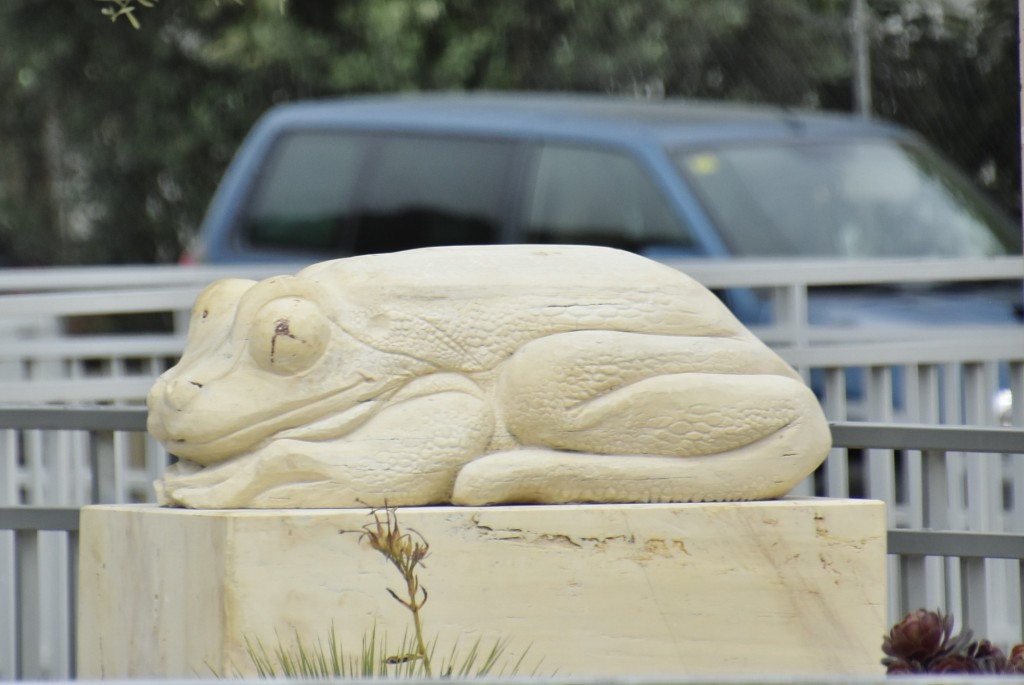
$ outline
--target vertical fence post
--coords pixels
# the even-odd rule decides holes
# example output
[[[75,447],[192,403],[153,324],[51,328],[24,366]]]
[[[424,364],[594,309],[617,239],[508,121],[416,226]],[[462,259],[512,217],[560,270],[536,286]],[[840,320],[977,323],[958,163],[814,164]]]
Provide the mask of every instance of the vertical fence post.
[[[824,466],[825,472],[825,496],[844,498],[850,496],[850,487],[849,450],[833,447],[830,451]],[[840,367],[824,369],[825,386],[824,409],[827,417],[834,420],[847,420],[847,394],[845,369]]]
[[[18,622],[16,575],[15,536],[14,531],[0,530],[0,680],[14,680],[16,676],[16,665],[18,661]],[[0,506],[11,506],[20,504],[20,477],[18,465],[20,450],[19,432],[15,430],[1,430],[0,435]]]
[[[17,574],[15,553],[15,535],[13,531],[0,530],[0,680],[14,680],[17,676],[18,649],[19,619],[17,587]]]
[[[949,508],[949,490],[945,451],[921,451],[924,493],[922,498],[923,516],[922,529],[949,530],[948,512]],[[939,366],[932,364],[918,366],[918,420],[927,424],[939,424],[941,420],[941,376]],[[938,556],[924,559],[926,595],[923,603],[908,609],[912,610],[920,607],[938,607],[946,610],[945,588],[947,583],[945,561]]]
[[[99,431],[89,431],[89,451],[92,476],[92,503],[117,503],[116,469],[112,442],[107,434]]]
[[[16,620],[19,627],[18,651],[14,678],[22,680],[44,679],[40,642],[42,627],[39,599],[41,589],[39,575],[39,530],[19,530],[14,532],[17,562],[15,570],[16,604]]]
[[[77,660],[77,626],[78,587],[79,549],[79,530],[67,531],[67,555],[68,561],[67,570],[68,584],[67,591],[69,599],[68,608],[69,613],[68,620],[68,652],[69,656],[67,677],[73,680],[76,676]]]
[[[897,519],[895,481],[893,468],[894,462],[894,452],[888,449],[884,450],[873,448],[865,450],[867,495],[868,497],[886,502],[887,528],[895,528]],[[891,422],[893,417],[893,392],[892,371],[890,367],[874,366],[866,369],[865,382],[865,397],[869,419],[874,421]],[[889,591],[888,611],[890,624],[899,620],[897,608],[904,603],[900,579],[900,563],[897,557],[890,556],[887,562],[887,575]]]
[[[999,606],[999,599],[1007,596],[1006,563],[1001,561],[972,558],[962,561],[962,568],[967,577],[963,580],[965,590],[964,605],[965,619],[974,630],[998,639],[1000,618],[1005,625],[1005,606]],[[970,453],[967,462],[968,528],[974,531],[995,532],[1002,530],[1002,480],[1001,455],[988,453]],[[963,363],[964,421],[972,425],[989,425],[992,412],[991,402],[995,394],[995,383],[991,369],[980,363]]]

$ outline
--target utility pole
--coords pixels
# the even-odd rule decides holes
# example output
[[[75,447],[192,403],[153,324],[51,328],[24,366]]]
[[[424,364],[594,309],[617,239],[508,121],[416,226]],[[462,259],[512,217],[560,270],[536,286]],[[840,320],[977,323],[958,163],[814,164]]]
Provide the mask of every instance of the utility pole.
[[[872,115],[871,82],[870,67],[869,24],[868,8],[865,0],[852,0],[850,10],[850,17],[854,62],[853,95],[854,110],[861,116],[869,119]],[[1024,0],[1020,0],[1023,5]]]

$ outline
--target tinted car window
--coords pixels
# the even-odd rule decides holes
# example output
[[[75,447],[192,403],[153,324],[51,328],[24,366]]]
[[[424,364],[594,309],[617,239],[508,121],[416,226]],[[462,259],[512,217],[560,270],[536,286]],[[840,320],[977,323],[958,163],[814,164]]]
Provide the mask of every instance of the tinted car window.
[[[361,194],[363,198],[353,252],[357,253],[390,251],[437,245],[484,244],[498,242],[500,237],[503,189],[512,146],[508,143],[496,141],[403,137],[383,140],[367,174]]]
[[[512,146],[506,142],[448,138],[427,138],[329,132],[297,132],[279,139],[254,190],[243,232],[249,244],[258,248],[329,252],[339,255],[394,251],[426,246],[494,243],[500,239],[503,192]]]
[[[352,215],[353,190],[371,142],[370,138],[328,133],[303,132],[286,135],[276,142],[252,193],[242,232],[250,245],[263,248],[310,250],[329,250],[338,248],[343,239],[343,233]]]
[[[1019,231],[937,156],[920,147],[883,139],[726,147],[718,149],[682,152],[676,155],[677,164],[718,224],[724,238],[736,254],[756,256],[895,257],[982,257],[1019,253]]]
[[[614,152],[578,147],[549,145],[542,148],[536,158],[529,181],[523,219],[526,241],[538,243],[590,244],[616,247],[636,252],[644,252],[655,247],[669,246],[690,248],[693,242],[650,179],[631,158]]]

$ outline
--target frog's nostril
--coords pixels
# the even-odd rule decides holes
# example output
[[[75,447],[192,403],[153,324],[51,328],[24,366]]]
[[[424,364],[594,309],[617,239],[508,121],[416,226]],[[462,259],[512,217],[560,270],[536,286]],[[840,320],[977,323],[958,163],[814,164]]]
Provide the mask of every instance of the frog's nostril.
[[[199,393],[204,384],[193,381],[180,379],[176,379],[168,383],[166,393],[167,399],[172,406],[177,409],[181,409],[188,405]]]

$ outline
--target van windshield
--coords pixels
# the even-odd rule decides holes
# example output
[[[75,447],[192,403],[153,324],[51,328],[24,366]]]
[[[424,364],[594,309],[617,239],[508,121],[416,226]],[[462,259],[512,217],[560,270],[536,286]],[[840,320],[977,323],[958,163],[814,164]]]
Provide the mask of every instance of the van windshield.
[[[693,187],[734,254],[745,256],[803,256],[849,258],[905,257],[977,258],[1021,253],[1020,230],[937,155],[922,147],[884,139],[858,140],[734,146],[677,152],[674,157],[677,166]]]

